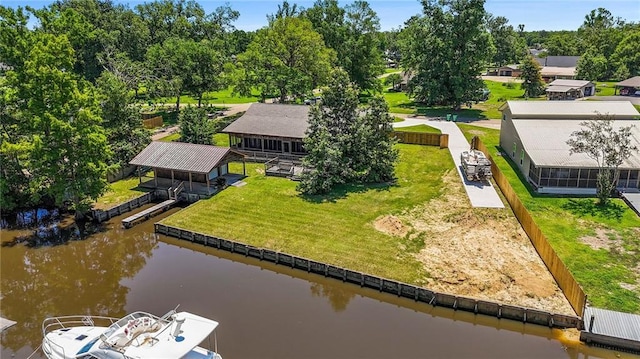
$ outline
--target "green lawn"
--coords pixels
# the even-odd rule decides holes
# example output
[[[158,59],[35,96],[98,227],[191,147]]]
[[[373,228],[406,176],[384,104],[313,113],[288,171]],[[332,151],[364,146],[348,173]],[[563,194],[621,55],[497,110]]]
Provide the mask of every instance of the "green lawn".
[[[401,132],[413,132],[428,133],[432,133],[441,134],[441,132],[439,129],[423,124],[419,125],[418,125],[406,127],[400,127],[396,129],[396,131]]]
[[[229,104],[237,104],[257,102],[259,99],[259,93],[253,91],[252,96],[237,96],[232,94],[231,88],[213,92],[204,93],[202,104],[220,104],[224,105]],[[182,95],[180,98],[180,104],[196,104],[197,106],[198,100],[188,95]],[[177,98],[173,97],[167,98],[160,98],[152,100],[156,104],[162,103],[167,104],[175,104]]]
[[[616,81],[598,81],[600,82],[595,82],[596,86],[596,95],[599,96],[613,96],[615,91],[615,87]]]
[[[447,114],[454,113],[458,114],[459,118],[480,119],[497,119],[501,118],[501,113],[499,109],[507,100],[524,100],[524,90],[520,90],[520,83],[506,83],[484,80],[485,86],[491,91],[488,100],[477,104],[473,103],[471,108],[464,106],[458,111],[453,111],[451,107],[431,106],[428,107],[415,102],[404,92],[396,92],[384,91],[383,95],[389,105],[389,111],[392,113],[416,114],[433,117],[445,117]],[[545,100],[544,95],[536,98],[531,98],[528,100]]]
[[[385,90],[383,93],[383,96],[388,104],[390,113],[413,114],[416,112],[416,105],[413,100],[408,97],[406,92],[397,92]]]
[[[109,188],[105,194],[99,198],[94,205],[94,209],[106,209],[130,200],[150,191],[149,189],[138,187],[139,181],[139,177],[131,177],[126,179],[120,180],[109,184]]]
[[[419,204],[424,203],[440,195],[444,189],[442,176],[454,166],[448,151],[429,146],[399,145],[400,160],[396,168],[397,182],[392,185],[355,185],[341,186],[328,195],[303,197],[296,190],[297,183],[286,179],[264,176],[262,164],[247,164],[246,185],[241,187],[229,187],[208,200],[202,200],[162,221],[166,224],[297,255],[351,269],[420,285],[427,274],[414,256],[423,246],[423,238],[401,238],[389,236],[374,229],[373,222],[380,216],[400,213]],[[238,164],[231,171],[242,170]]]
[[[219,133],[215,133],[217,134],[214,134],[214,144],[217,146],[229,147],[229,138],[228,134]],[[168,142],[179,141],[179,140],[181,136],[179,133],[175,133],[161,139],[158,141]]]
[[[613,200],[610,206],[603,208],[596,206],[594,198],[584,197],[568,197],[541,195],[535,194],[515,169],[515,165],[505,157],[495,155],[498,151],[499,131],[463,124],[458,124],[469,140],[474,135],[478,135],[488,147],[496,163],[507,177],[514,189],[560,257],[583,287],[592,305],[613,310],[640,313],[640,258],[637,254],[640,250],[640,218],[620,200]],[[585,237],[597,237],[599,234],[619,243],[613,250],[594,249],[579,239]]]

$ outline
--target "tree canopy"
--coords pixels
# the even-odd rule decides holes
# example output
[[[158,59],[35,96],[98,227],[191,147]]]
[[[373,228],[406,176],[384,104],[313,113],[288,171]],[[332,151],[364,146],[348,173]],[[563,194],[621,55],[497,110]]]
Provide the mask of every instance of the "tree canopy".
[[[309,114],[309,127],[303,143],[308,154],[303,160],[304,166],[312,170],[302,174],[302,178],[298,189],[305,194],[326,194],[338,185],[346,183],[377,183],[391,181],[394,177],[394,165],[398,155],[397,150],[393,148],[394,141],[390,135],[392,128],[392,119],[389,115],[386,102],[382,98],[374,97],[365,108],[359,108],[358,89],[356,85],[350,82],[348,75],[344,70],[338,69],[332,73],[328,87],[323,90],[322,101],[312,107]]]
[[[448,105],[457,110],[462,104],[475,98],[485,85],[478,75],[484,71],[486,64],[493,54],[494,48],[489,35],[485,28],[485,19],[487,14],[484,8],[484,0],[459,0],[428,1],[423,1],[424,14],[410,19],[403,35],[403,66],[413,75],[408,84],[409,93],[421,102],[438,105]]]
[[[233,66],[235,91],[244,94],[250,95],[253,88],[257,88],[263,100],[269,94],[277,94],[281,102],[287,102],[290,97],[301,98],[310,93],[313,89],[326,83],[326,76],[330,71],[332,62],[335,55],[333,51],[325,47],[322,36],[313,30],[311,23],[306,19],[298,17],[277,17],[266,28],[259,30],[245,52],[237,56],[237,63]]]

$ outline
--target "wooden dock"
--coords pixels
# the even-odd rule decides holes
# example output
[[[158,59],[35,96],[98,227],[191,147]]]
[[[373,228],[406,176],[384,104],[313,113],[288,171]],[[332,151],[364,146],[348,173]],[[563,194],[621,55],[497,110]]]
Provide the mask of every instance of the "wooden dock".
[[[580,335],[580,340],[587,343],[629,351],[640,353],[640,315],[619,312],[590,307],[586,307],[584,317],[584,329]]]
[[[130,228],[137,223],[145,220],[161,212],[163,212],[178,202],[176,199],[170,199],[166,200],[147,209],[137,213],[122,220],[122,223],[125,228]]]

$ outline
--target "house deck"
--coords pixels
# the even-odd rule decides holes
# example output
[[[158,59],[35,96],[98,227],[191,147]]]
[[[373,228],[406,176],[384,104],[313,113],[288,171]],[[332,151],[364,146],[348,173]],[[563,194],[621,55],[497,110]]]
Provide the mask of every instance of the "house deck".
[[[608,347],[612,347],[635,352],[640,352],[640,315],[619,312],[591,307],[586,307],[584,317],[583,316],[585,330],[581,331],[580,340],[585,342]]]

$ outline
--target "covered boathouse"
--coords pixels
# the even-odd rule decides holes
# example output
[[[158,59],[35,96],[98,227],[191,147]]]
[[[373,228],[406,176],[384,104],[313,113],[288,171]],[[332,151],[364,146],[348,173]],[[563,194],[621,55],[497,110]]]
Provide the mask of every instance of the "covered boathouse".
[[[221,177],[226,179],[240,176],[229,173],[229,162],[243,162],[242,176],[246,175],[245,156],[228,147],[224,147],[176,142],[165,142],[155,141],[151,143],[134,158],[129,163],[138,167],[138,171],[141,187],[170,190],[179,186],[183,187],[185,192],[201,195],[210,195],[216,192],[216,178]],[[143,168],[151,168],[154,173],[153,179],[143,182]]]

